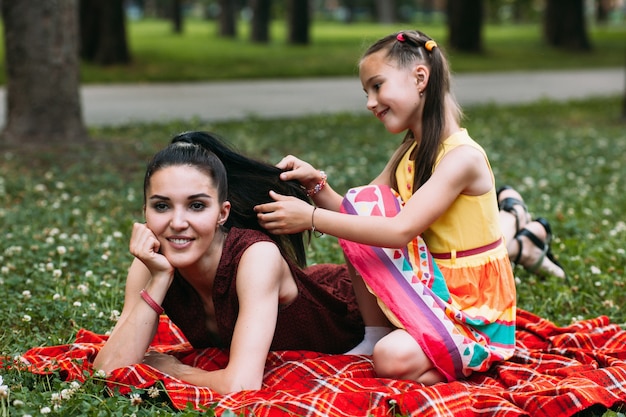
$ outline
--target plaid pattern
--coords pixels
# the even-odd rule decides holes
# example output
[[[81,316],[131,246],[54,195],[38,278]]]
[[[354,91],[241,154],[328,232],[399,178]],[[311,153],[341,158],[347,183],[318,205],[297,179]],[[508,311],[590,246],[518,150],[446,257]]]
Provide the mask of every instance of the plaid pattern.
[[[465,380],[439,384],[428,387],[409,381],[376,378],[368,356],[330,355],[304,351],[271,352],[268,358],[262,390],[219,395],[208,389],[190,385],[142,364],[118,369],[110,376],[110,385],[125,394],[128,390],[124,385],[146,388],[162,381],[174,406],[182,410],[189,401],[197,406],[214,406],[218,415],[226,410],[258,416],[376,416],[391,415],[396,412],[413,416],[536,416],[540,417],[571,416],[594,405],[626,407],[626,332],[603,316],[561,327],[525,311],[517,311],[516,352],[510,360],[495,365],[486,373],[475,373]],[[64,378],[82,380],[84,370],[91,370],[90,363],[107,337],[81,329],[72,345],[33,348],[22,356],[23,366],[32,372],[42,374],[59,369]],[[216,349],[194,350],[166,316],[161,316],[158,332],[152,345],[154,349],[174,354],[186,363],[209,370],[224,367],[228,359],[227,352]]]

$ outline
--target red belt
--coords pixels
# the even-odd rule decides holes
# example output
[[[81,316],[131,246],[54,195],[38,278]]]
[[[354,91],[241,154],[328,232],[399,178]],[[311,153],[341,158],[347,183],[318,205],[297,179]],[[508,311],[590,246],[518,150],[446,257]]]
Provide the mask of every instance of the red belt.
[[[494,249],[499,246],[502,241],[502,238],[499,239],[489,244],[480,247],[467,250],[459,251],[456,252],[455,255],[456,258],[465,257],[478,254]],[[452,259],[453,252],[447,253],[431,253],[432,257],[436,259]]]

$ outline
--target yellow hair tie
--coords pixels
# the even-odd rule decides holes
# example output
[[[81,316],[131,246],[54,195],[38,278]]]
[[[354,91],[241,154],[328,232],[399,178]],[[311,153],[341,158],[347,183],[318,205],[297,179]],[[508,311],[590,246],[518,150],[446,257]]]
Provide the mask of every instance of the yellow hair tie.
[[[428,40],[425,44],[424,46],[427,51],[431,52],[433,48],[437,47],[437,43],[433,40]]]

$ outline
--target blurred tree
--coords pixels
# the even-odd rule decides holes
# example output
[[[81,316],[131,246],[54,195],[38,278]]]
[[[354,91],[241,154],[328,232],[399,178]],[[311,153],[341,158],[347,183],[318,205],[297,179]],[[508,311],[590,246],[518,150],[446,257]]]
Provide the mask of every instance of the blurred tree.
[[[250,0],[250,4],[252,11],[251,34],[251,41],[261,43],[267,43],[270,39],[269,29],[271,17],[271,0]]]
[[[84,141],[87,137],[87,131],[83,123],[79,87],[80,62],[78,55],[78,0],[51,1],[31,0],[3,0],[1,3],[4,31],[7,80],[6,88],[7,96],[7,120],[1,136],[4,142],[14,144],[52,144]]]
[[[449,35],[449,43],[451,48],[459,51],[470,52],[480,52],[482,49],[483,0],[447,0],[447,20]]]
[[[610,0],[595,0],[595,5],[596,11],[595,15],[597,23],[604,24],[608,22],[609,14],[612,5]]]
[[[171,0],[171,7],[172,17],[173,29],[174,33],[181,34],[183,31],[183,21],[182,8],[183,4],[182,0]]]
[[[127,43],[124,4],[124,0],[80,0],[79,4],[80,18],[80,57],[86,61],[101,65],[125,64],[131,61],[130,55]]]
[[[397,22],[396,0],[376,0],[375,3],[377,22],[387,24]]]
[[[288,0],[287,21],[288,19],[288,30],[289,36],[287,41],[291,44],[298,44],[305,45],[309,44],[309,33],[310,19],[309,0]]]
[[[586,24],[584,8],[585,4],[585,0],[547,0],[546,5],[544,19],[544,35],[547,43],[551,46],[563,49],[584,51],[592,49],[588,38]]]
[[[223,37],[236,38],[236,25],[235,12],[236,6],[234,1],[228,0],[219,0],[219,5],[220,9],[219,16],[219,35]]]

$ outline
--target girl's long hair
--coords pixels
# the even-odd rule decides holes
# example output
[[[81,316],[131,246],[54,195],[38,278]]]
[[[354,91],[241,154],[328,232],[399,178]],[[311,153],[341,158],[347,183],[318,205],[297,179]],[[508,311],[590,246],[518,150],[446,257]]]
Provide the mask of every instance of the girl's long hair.
[[[361,60],[370,55],[382,50],[386,50],[386,57],[404,69],[410,67],[417,62],[422,62],[430,68],[430,74],[428,83],[424,92],[424,106],[422,118],[422,128],[421,137],[417,146],[410,156],[415,162],[415,170],[413,186],[415,191],[428,180],[432,173],[443,137],[446,118],[446,111],[451,111],[460,122],[461,112],[450,90],[450,73],[446,57],[438,45],[428,51],[424,45],[432,39],[422,32],[414,30],[408,30],[391,34],[377,41],[366,50]],[[413,144],[415,140],[412,131],[407,131],[402,143],[392,158],[392,168],[390,181],[393,188],[397,190],[396,170],[403,156]],[[398,34],[402,34],[403,42],[398,39]]]
[[[198,131],[191,131],[179,134],[172,139],[172,143],[186,142],[197,145],[216,155],[225,167],[228,186],[227,198],[231,203],[230,214],[224,226],[228,229],[234,227],[261,231],[270,237],[293,262],[302,267],[306,266],[306,251],[303,236],[303,232],[289,235],[275,235],[260,226],[254,209],[255,205],[271,202],[268,191],[272,190],[284,195],[293,196],[310,203],[309,199],[304,188],[297,181],[283,181],[278,176],[283,171],[273,165],[248,157],[235,151],[221,138],[214,133]]]

